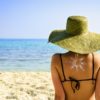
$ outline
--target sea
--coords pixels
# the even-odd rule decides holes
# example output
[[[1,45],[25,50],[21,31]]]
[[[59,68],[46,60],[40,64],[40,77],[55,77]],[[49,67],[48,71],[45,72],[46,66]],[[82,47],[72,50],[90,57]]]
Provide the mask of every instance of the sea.
[[[48,43],[48,40],[46,39],[0,39],[0,71],[50,71],[50,67],[51,63],[50,65],[52,55],[56,53],[63,53],[67,51],[68,50],[65,50],[59,47],[54,45],[55,44]]]

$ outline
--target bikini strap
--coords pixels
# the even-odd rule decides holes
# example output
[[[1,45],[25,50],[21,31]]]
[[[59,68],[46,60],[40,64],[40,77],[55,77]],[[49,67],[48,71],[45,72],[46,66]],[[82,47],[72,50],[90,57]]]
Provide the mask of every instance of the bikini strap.
[[[65,74],[64,75],[64,70],[62,58],[62,55],[60,54],[61,66],[64,79],[63,81],[66,81]]]
[[[94,80],[94,54],[92,52],[92,64],[93,62],[92,69],[92,80]]]

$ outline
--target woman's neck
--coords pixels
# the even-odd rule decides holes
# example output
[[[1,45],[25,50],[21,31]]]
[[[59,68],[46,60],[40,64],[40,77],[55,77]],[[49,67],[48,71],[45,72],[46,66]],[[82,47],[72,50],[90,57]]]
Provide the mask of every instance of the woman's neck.
[[[70,51],[67,53],[75,57],[78,57],[87,56],[89,54],[82,54]]]

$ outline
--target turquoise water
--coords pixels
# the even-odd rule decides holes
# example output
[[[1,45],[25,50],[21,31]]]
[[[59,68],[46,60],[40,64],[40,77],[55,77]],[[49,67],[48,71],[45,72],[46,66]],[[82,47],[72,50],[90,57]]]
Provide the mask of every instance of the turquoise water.
[[[65,50],[57,46],[52,45],[54,44],[48,43],[49,42],[45,39],[0,39],[0,70],[9,71],[21,71],[19,70],[24,71],[24,70],[29,71],[50,71],[50,65],[51,57],[54,53],[65,52]]]

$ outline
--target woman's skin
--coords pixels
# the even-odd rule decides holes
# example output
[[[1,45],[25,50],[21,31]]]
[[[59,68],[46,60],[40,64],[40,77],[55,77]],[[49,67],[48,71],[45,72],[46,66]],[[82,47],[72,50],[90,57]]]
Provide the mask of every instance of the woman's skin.
[[[62,76],[60,76],[57,70],[61,67],[61,62],[59,54],[55,54],[52,56],[51,69],[51,74],[54,87],[55,91],[55,100],[65,100],[65,94],[63,84],[62,86],[61,80]],[[80,100],[79,98],[81,98],[81,100],[96,100],[100,100],[100,72],[99,70],[97,75],[97,71],[94,73],[95,75],[96,80],[97,78],[96,82],[96,86],[94,90],[92,91],[93,93],[92,95],[88,93],[85,92],[88,92],[84,90],[85,87],[90,85],[90,83],[89,81],[86,85],[85,81],[83,84],[85,85],[82,86],[83,90],[84,93],[89,94],[90,97],[88,98],[89,97],[85,97],[89,99],[84,99],[84,96],[82,94],[78,94],[78,95],[75,100]],[[92,56],[91,54],[87,54],[81,55],[83,54],[78,54],[80,58],[81,57],[85,58],[85,62],[86,61],[88,66],[86,66],[91,68],[92,64]],[[100,66],[100,54],[98,54],[94,53],[94,68],[99,68]],[[65,63],[69,58],[70,56],[73,57],[74,57],[76,53],[69,51],[68,53],[62,54],[63,58],[62,58],[63,60],[64,65]],[[80,80],[81,78],[81,74],[79,74],[78,71],[76,77],[79,76],[80,76]],[[68,91],[72,91],[70,88]],[[70,98],[70,94],[69,96],[66,98]],[[71,99],[66,99],[67,100],[73,100]],[[67,66],[63,65],[65,66],[63,67],[69,67]],[[86,69],[88,68],[83,68]],[[76,71],[75,69],[74,71]],[[59,72],[61,72],[60,70]],[[69,82],[68,84],[70,84]],[[81,73],[81,70],[80,71]],[[66,84],[67,86],[67,83]]]

